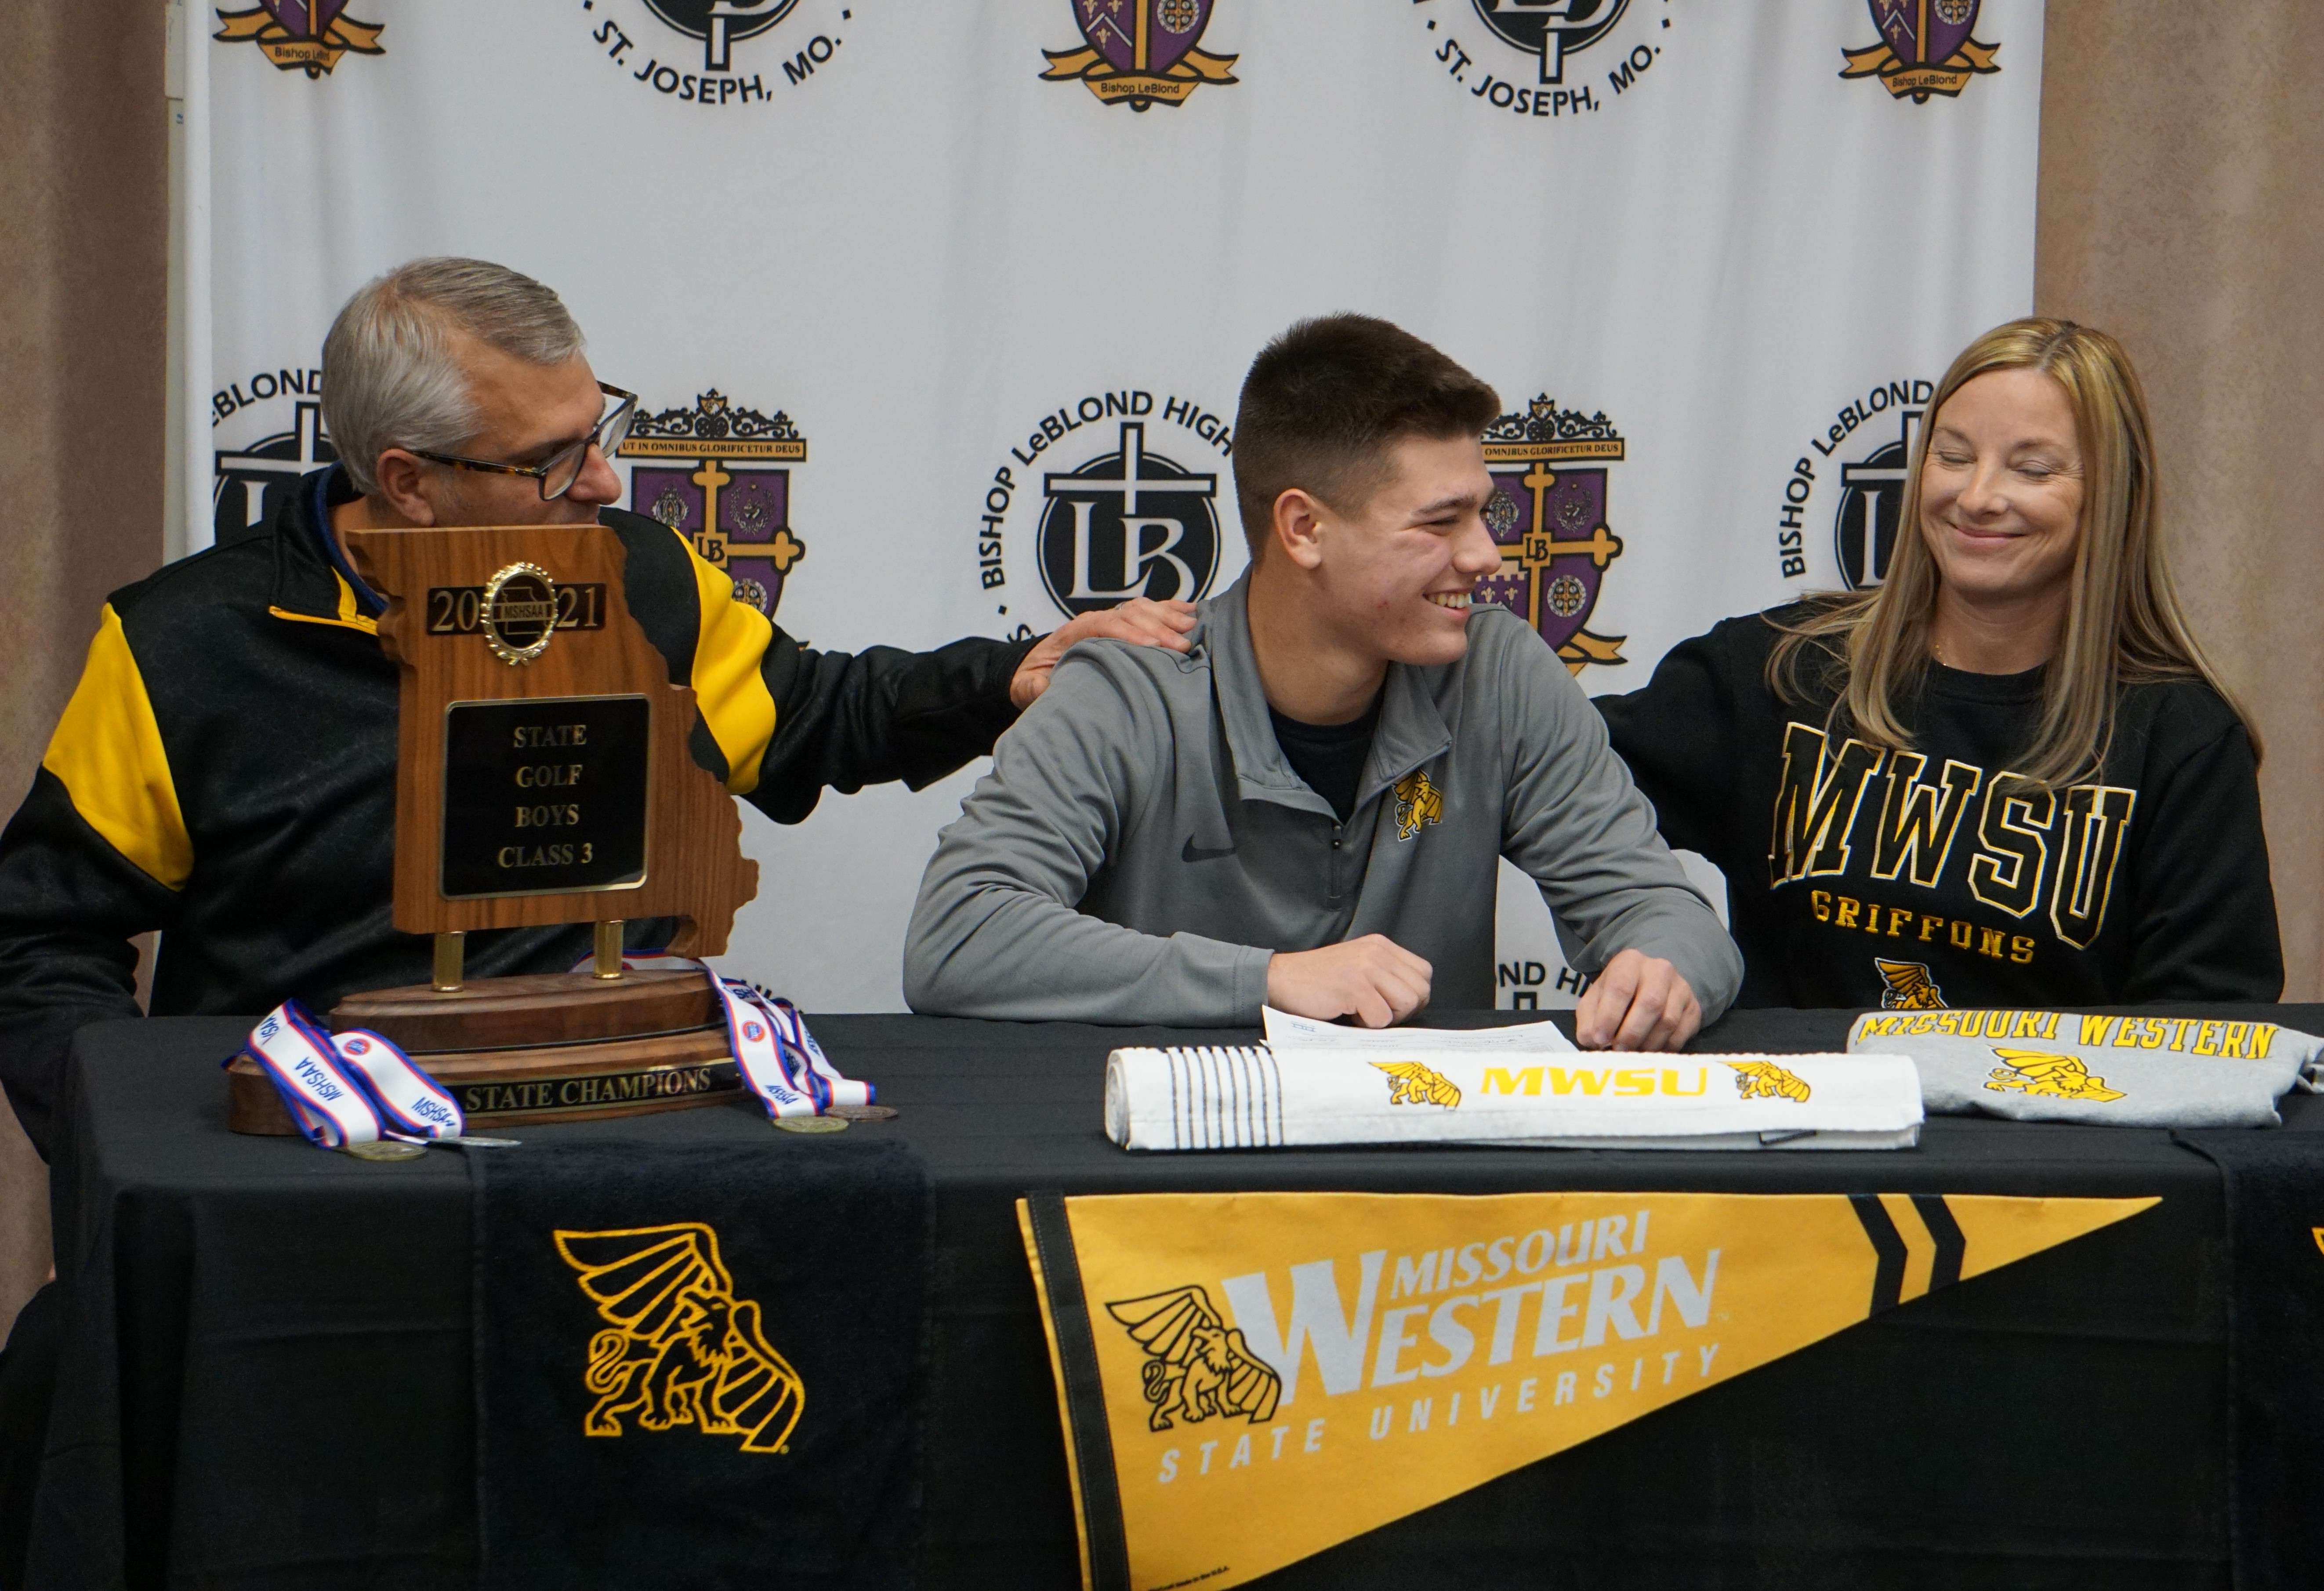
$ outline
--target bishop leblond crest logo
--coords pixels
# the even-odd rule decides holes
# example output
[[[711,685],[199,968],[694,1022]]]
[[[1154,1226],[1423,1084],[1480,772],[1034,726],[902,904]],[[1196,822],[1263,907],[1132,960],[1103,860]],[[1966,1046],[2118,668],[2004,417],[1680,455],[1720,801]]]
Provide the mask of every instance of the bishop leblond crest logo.
[[[1080,80],[1106,105],[1127,103],[1134,112],[1145,112],[1155,103],[1179,106],[1202,84],[1235,84],[1231,69],[1237,57],[1208,53],[1196,47],[1212,17],[1218,0],[1069,0],[1086,44],[1085,48],[1043,51],[1049,63],[1041,75],[1044,80]]]
[[[213,37],[221,42],[252,42],[281,70],[302,69],[311,80],[331,72],[345,54],[379,55],[385,52],[378,42],[383,25],[363,23],[345,14],[347,0],[263,0],[262,5],[242,12],[217,11],[221,31]]]
[[[1842,50],[1847,64],[1839,75],[1845,79],[1877,76],[1894,97],[1911,97],[1916,104],[1925,104],[1933,94],[1956,97],[1975,76],[2000,71],[1993,60],[1999,45],[1981,43],[1971,37],[1982,0],[1867,0],[1879,42],[1861,49]]]
[[[684,1223],[646,1228],[554,1232],[555,1245],[607,1327],[592,1337],[583,1383],[597,1401],[584,1419],[589,1437],[618,1438],[626,1434],[622,1416],[632,1415],[643,1430],[659,1432],[690,1425],[704,1435],[739,1437],[744,1453],[779,1453],[804,1410],[804,1383],[763,1336],[759,1303],[736,1297],[713,1228],[702,1223]]]
[[[1607,524],[1609,464],[1625,458],[1625,441],[1601,412],[1587,418],[1543,394],[1525,412],[1504,414],[1484,431],[1484,455],[1496,488],[1484,509],[1486,523],[1503,550],[1501,569],[1480,583],[1476,597],[1508,607],[1537,630],[1575,674],[1590,663],[1625,663],[1618,648],[1628,637],[1594,635],[1586,627],[1610,564],[1624,548]]]
[[[621,458],[644,460],[632,468],[630,505],[688,537],[699,555],[733,578],[736,598],[773,616],[788,574],[807,551],[789,526],[789,465],[806,461],[808,444],[785,412],[770,415],[736,404],[715,389],[700,394],[692,409],[675,408],[641,416],[618,450]]]

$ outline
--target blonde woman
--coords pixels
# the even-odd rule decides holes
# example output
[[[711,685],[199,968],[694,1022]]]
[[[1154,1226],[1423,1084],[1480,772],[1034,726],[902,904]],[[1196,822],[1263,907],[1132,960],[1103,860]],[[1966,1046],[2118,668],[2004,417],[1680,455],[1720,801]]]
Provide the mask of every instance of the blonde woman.
[[[1747,974],[1738,1004],[1909,1008],[2278,998],[2282,969],[2255,776],[2257,744],[2195,643],[2172,588],[2155,519],[2154,463],[2144,397],[2126,353],[2111,336],[2066,321],[2028,318],[1987,331],[1958,357],[1937,389],[1913,452],[1895,544],[1884,585],[1724,622],[1669,652],[1644,690],[1597,702],[1671,845],[1701,851],[1724,872]]]

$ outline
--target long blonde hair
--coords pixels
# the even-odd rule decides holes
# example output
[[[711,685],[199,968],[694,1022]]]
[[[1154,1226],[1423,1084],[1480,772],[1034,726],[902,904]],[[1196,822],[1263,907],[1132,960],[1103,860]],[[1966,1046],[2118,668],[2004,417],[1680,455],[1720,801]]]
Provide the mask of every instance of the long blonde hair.
[[[1899,709],[1919,693],[1941,578],[1920,529],[1921,481],[1935,421],[1948,400],[1970,380],[1994,370],[2032,369],[2057,380],[2074,411],[2084,472],[2084,495],[2064,634],[2044,679],[2039,725],[2014,770],[2037,787],[2060,787],[2102,769],[2111,745],[2119,689],[2128,685],[2197,677],[2236,707],[2194,639],[2180,604],[2155,525],[2155,470],[2146,405],[2137,377],[2121,344],[2104,332],[2060,319],[2030,317],[1997,327],[1978,338],[1956,358],[1935,390],[1913,449],[1886,579],[1868,592],[1828,597],[1813,613],[1783,629],[1767,665],[1767,682],[1781,698],[1798,702],[1846,678],[1831,712],[1845,714],[1857,738],[1894,750],[1912,745]],[[1812,652],[1824,666],[1821,682],[1804,679]]]

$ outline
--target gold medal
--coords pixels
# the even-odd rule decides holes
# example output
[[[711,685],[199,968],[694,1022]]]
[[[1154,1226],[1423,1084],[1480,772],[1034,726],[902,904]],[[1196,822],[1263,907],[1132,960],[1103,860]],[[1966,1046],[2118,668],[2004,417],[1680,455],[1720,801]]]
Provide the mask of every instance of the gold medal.
[[[899,1115],[895,1108],[881,1105],[869,1104],[862,1105],[835,1105],[829,1108],[828,1115],[848,1121],[880,1121],[894,1119]]]
[[[779,1129],[792,1133],[828,1133],[847,1130],[849,1121],[836,1115],[818,1115],[805,1117],[779,1117],[774,1119],[774,1125]]]
[[[427,1152],[425,1145],[416,1142],[391,1139],[346,1143],[341,1146],[342,1152],[366,1161],[401,1161],[423,1157]]]

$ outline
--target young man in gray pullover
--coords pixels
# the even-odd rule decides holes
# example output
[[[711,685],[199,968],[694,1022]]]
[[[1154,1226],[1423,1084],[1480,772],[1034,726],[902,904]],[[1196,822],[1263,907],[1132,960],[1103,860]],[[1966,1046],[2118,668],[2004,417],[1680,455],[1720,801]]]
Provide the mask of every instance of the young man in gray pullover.
[[[1297,324],[1260,354],[1246,377],[1234,429],[1234,473],[1252,569],[1227,592],[1203,604],[1187,653],[1086,642],[1064,657],[1047,690],[1009,733],[927,867],[909,927],[903,983],[916,1012],[997,1018],[1182,1025],[1255,1025],[1263,1002],[1299,1014],[1388,1026],[1427,1004],[1491,1007],[1497,859],[1505,856],[1536,880],[1592,981],[1576,1015],[1584,1045],[1674,1050],[1728,1006],[1741,979],[1737,948],[1657,836],[1655,815],[1609,745],[1602,720],[1551,649],[1517,615],[1471,596],[1502,557],[1481,516],[1492,491],[1479,438],[1500,407],[1491,389],[1430,346],[1381,320],[1344,315]]]

